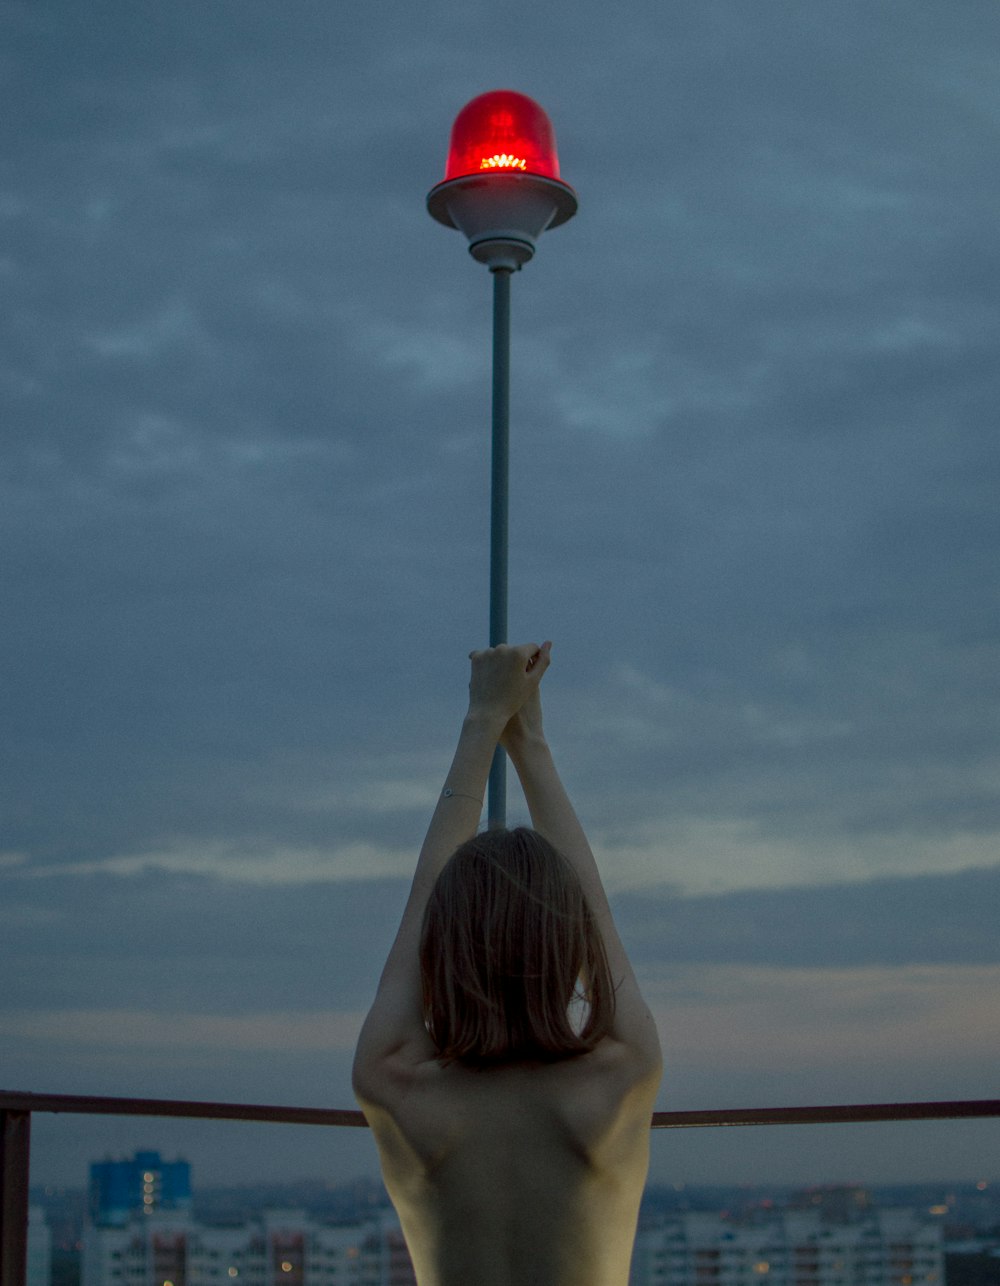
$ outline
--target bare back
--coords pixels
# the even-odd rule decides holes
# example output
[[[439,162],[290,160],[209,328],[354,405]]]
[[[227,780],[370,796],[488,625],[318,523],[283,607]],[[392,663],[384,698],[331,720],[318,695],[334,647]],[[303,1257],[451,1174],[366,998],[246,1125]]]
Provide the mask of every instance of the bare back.
[[[626,1286],[639,1204],[648,1169],[650,1116],[658,1075],[637,1075],[625,1051],[610,1041],[593,1052],[553,1064],[523,1064],[478,1071],[428,1060],[390,1073],[402,1079],[378,1104],[363,1103],[379,1149],[386,1186],[398,1212],[420,1286]]]

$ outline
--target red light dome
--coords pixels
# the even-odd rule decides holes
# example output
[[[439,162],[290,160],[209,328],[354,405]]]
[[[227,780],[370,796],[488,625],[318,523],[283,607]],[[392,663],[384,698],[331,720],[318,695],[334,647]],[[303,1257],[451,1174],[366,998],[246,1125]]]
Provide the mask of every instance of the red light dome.
[[[577,196],[560,178],[553,128],[544,110],[528,96],[509,90],[496,90],[473,99],[459,112],[452,129],[445,178],[428,193],[427,208],[432,217],[447,227],[459,229],[468,239],[471,256],[495,270],[515,270],[534,256],[536,239],[547,229],[563,224],[577,212]]]
[[[553,127],[544,109],[530,97],[511,90],[497,90],[485,93],[472,100],[460,111],[453,124],[445,175],[445,181],[473,174],[500,172],[520,172],[558,180],[560,176]]]

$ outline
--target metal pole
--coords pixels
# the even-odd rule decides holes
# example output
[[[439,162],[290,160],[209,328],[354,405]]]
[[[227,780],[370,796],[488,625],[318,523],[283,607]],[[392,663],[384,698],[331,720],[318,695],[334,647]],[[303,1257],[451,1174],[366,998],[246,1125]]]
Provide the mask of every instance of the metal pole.
[[[494,282],[491,513],[490,614],[490,647],[507,642],[509,418],[510,318],[510,287],[511,269],[501,267],[492,270]],[[498,746],[494,755],[489,778],[488,809],[488,827],[493,828],[506,826],[506,753]]]
[[[27,1273],[27,1247],[29,1200],[29,1172],[31,1112],[16,1110],[2,1110],[0,1114],[0,1286],[24,1286]]]

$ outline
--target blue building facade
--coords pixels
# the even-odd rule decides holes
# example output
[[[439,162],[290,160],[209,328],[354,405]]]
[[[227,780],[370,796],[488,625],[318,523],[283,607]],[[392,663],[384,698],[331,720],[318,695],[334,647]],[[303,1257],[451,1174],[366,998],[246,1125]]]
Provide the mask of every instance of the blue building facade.
[[[90,1164],[89,1209],[91,1223],[100,1226],[124,1226],[133,1216],[163,1211],[183,1212],[191,1209],[190,1164],[180,1159],[170,1162],[163,1161],[158,1151],[140,1151],[130,1160],[107,1160]]]

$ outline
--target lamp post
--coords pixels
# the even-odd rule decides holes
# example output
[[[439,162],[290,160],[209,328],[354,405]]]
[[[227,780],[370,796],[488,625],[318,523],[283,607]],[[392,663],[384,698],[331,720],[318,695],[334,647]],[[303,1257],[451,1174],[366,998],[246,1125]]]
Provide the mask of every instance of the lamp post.
[[[536,241],[543,231],[567,221],[577,212],[577,200],[573,190],[560,179],[554,132],[546,112],[532,99],[513,91],[497,89],[474,98],[458,114],[452,128],[445,178],[427,194],[428,211],[437,221],[466,235],[472,257],[489,268],[494,280],[493,317],[492,429],[489,646],[507,643],[509,378],[510,368],[510,283],[512,275],[534,256]],[[498,746],[489,776],[488,825],[492,828],[506,825],[506,755]]]

